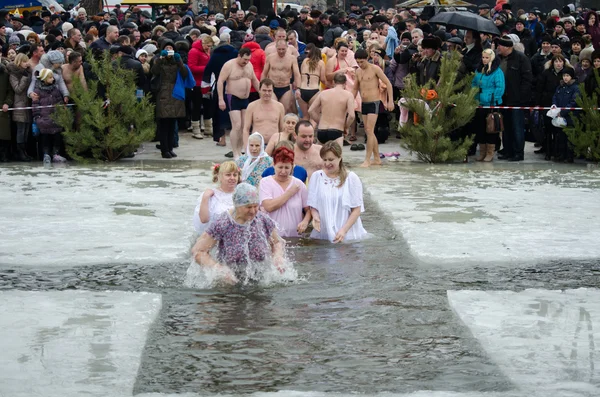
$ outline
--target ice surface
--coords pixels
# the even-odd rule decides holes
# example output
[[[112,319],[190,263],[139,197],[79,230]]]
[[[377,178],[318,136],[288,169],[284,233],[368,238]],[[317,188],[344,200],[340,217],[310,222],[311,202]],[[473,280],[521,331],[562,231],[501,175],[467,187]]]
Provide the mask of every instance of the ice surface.
[[[331,392],[292,391],[287,391],[275,392],[260,392],[249,394],[243,394],[243,396],[250,397],[353,397],[444,397],[516,397],[520,395],[512,392],[506,393],[469,392],[465,393],[441,391],[420,391],[406,394],[400,393],[388,393],[388,392],[368,394],[339,393]],[[241,396],[241,394],[237,395],[227,394],[197,394],[193,393],[173,394],[149,393],[147,394],[136,394],[135,397],[230,397]]]
[[[492,262],[526,263],[565,259],[587,259],[600,257],[600,227],[600,213],[597,208],[600,197],[600,172],[577,170],[562,172],[551,170],[481,170],[475,172],[467,168],[437,166],[425,167],[404,169],[382,169],[379,173],[361,174],[370,196],[391,219],[407,241],[413,255],[425,262],[447,265],[456,264]]]
[[[6,291],[0,293],[0,352],[0,396],[15,397],[30,397],[34,396],[57,397],[95,396],[102,397],[131,396],[148,330],[160,310],[161,295],[148,293],[71,291],[40,292]]]
[[[0,229],[3,233],[0,248],[0,265],[18,266],[61,267],[114,263],[152,264],[184,260],[189,257],[190,239],[193,234],[191,219],[197,198],[203,190],[211,184],[208,169],[158,170],[149,168],[105,167],[74,167],[47,169],[40,167],[0,168],[0,196],[5,204],[0,206]]]
[[[530,289],[521,292],[501,291],[447,291],[450,305],[492,358],[515,385],[525,391],[539,396],[568,396],[572,395],[591,396],[600,396],[600,377],[598,371],[600,363],[599,347],[600,335],[600,289],[582,289],[558,291]]]

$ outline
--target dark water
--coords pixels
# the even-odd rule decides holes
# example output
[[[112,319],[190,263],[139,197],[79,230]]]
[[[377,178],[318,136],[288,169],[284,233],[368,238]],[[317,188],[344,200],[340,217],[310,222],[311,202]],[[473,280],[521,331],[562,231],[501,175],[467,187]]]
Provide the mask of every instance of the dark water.
[[[376,231],[373,239],[354,244],[332,245],[327,243],[297,242],[291,250],[300,278],[297,282],[269,287],[246,286],[215,290],[192,290],[181,287],[188,262],[149,267],[119,265],[86,267],[50,272],[0,269],[0,289],[47,290],[73,289],[147,291],[163,294],[163,309],[150,330],[134,392],[181,393],[185,392],[228,393],[287,390],[337,392],[410,392],[420,390],[477,391],[508,391],[514,388],[449,308],[445,291],[463,289],[520,290],[527,288],[564,288],[597,287],[600,266],[598,262],[554,263],[523,268],[491,265],[447,268],[417,263],[408,253],[408,247],[381,213],[370,211],[364,218],[366,230]]]

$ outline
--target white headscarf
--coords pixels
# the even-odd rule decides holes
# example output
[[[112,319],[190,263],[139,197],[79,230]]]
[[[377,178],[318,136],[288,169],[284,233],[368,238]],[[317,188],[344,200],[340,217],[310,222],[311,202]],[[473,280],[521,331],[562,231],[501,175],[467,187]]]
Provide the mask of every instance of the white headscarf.
[[[268,157],[264,149],[264,138],[259,132],[255,132],[249,136],[246,151],[247,158],[242,168],[242,181],[246,181],[250,175],[261,158]],[[255,139],[260,138],[260,153],[255,157],[252,156],[250,152],[250,141]]]

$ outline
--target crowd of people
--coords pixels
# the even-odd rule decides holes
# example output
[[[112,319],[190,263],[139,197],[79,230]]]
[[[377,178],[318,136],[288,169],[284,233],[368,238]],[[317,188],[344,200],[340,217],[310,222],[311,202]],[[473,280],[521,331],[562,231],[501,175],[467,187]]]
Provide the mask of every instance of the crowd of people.
[[[255,176],[265,166],[279,143],[291,140],[297,154],[303,150],[293,129],[285,124],[308,119],[320,144],[335,142],[341,147],[365,151],[364,168],[382,163],[378,145],[389,138],[390,117],[397,117],[401,125],[408,118],[400,103],[407,74],[414,74],[419,85],[439,79],[441,61],[451,50],[461,54],[460,76],[474,73],[473,86],[479,89],[478,99],[481,105],[574,107],[582,82],[588,95],[598,91],[594,70],[600,69],[600,20],[596,11],[567,6],[547,13],[539,10],[514,10],[506,0],[478,7],[477,14],[494,21],[500,36],[429,23],[437,10],[426,6],[419,15],[407,8],[377,9],[365,0],[344,10],[333,8],[322,10],[307,5],[299,11],[289,8],[260,14],[254,5],[243,11],[239,2],[232,2],[223,14],[202,6],[196,13],[191,7],[163,6],[155,16],[134,6],[88,15],[85,9],[77,6],[66,12],[57,12],[52,8],[16,16],[0,10],[0,161],[29,161],[39,156],[46,162],[66,162],[60,128],[51,118],[56,105],[69,102],[72,85],[77,78],[83,85],[94,78],[86,58],[108,54],[124,68],[133,70],[138,91],[147,94],[156,103],[157,145],[163,158],[175,158],[179,132],[189,130],[196,139],[211,137],[219,145],[232,147],[227,156],[244,164],[255,164],[255,150],[258,164],[248,173]],[[573,153],[561,125],[541,112],[518,109],[504,110],[504,131],[499,159],[523,161],[526,132],[530,130],[546,160],[573,161]],[[500,145],[498,134],[486,134],[487,109],[479,109],[474,119],[456,136],[475,135],[480,147],[480,161],[491,161]],[[173,96],[178,74],[185,79],[193,77],[195,87],[187,89],[184,97]],[[559,112],[564,124],[572,124],[571,112]],[[364,127],[365,144],[358,142],[358,126]],[[30,141],[38,135],[39,149],[34,153]]]

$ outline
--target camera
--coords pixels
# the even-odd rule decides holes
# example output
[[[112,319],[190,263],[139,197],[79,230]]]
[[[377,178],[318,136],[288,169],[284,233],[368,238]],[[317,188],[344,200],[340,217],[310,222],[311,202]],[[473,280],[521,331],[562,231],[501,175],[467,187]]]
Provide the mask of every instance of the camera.
[[[174,52],[175,54],[174,50],[168,50],[167,52],[167,56],[170,57],[174,56]]]

